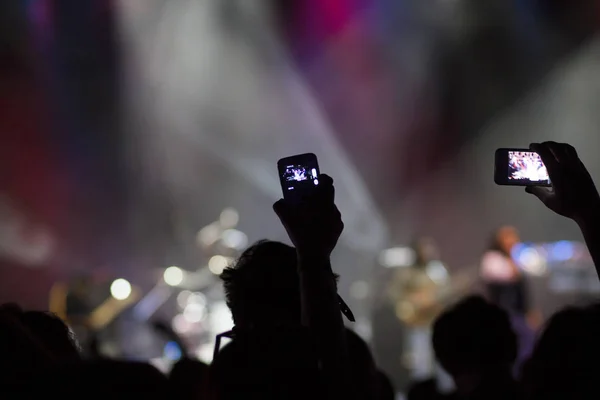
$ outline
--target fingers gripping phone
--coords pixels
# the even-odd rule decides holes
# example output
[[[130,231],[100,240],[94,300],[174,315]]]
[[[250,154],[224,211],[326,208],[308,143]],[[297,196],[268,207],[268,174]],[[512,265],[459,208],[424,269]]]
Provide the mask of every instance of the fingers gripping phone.
[[[495,151],[495,163],[494,180],[497,185],[523,186],[551,186],[550,178],[547,169],[538,153],[530,151],[529,149],[514,149],[502,148]]]
[[[311,195],[319,184],[319,178],[320,172],[316,155],[312,153],[307,153],[283,158],[278,161],[278,169],[283,195],[285,199],[297,202]]]

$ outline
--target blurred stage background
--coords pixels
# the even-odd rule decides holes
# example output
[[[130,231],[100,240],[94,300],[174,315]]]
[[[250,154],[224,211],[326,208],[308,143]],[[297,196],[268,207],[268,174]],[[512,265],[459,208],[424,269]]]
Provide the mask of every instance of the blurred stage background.
[[[357,330],[369,339],[382,276],[377,258],[382,249],[409,243],[417,235],[433,236],[450,271],[476,267],[493,229],[502,224],[514,224],[527,242],[580,240],[576,226],[552,214],[520,190],[493,185],[493,151],[499,147],[524,147],[534,141],[553,140],[573,143],[595,177],[600,176],[599,144],[600,67],[600,10],[597,2],[582,0],[9,0],[0,2],[0,301],[18,301],[26,307],[46,308],[52,283],[89,275],[101,283],[124,277],[144,295],[163,287],[165,267],[176,266],[193,279],[189,289],[202,293],[204,302],[223,308],[215,273],[224,257],[234,257],[245,244],[264,238],[287,240],[270,206],[281,195],[275,165],[280,157],[312,150],[318,155],[322,170],[335,177],[338,202],[347,227],[333,262],[341,277],[340,291],[358,317]],[[177,290],[158,295],[156,315],[168,321],[178,313]],[[214,324],[227,328],[226,316]]]

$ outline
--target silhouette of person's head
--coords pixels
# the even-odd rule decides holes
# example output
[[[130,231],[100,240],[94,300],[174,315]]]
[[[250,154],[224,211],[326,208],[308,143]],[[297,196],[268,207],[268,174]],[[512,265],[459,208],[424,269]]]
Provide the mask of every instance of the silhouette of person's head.
[[[532,399],[550,399],[567,398],[572,399],[595,398],[600,397],[600,388],[597,381],[600,371],[600,304],[586,307],[570,307],[555,314],[549,321],[538,341],[531,358],[525,369],[525,382]]]
[[[40,311],[23,311],[18,305],[9,303],[3,304],[0,308],[0,312],[6,313],[12,316],[15,320],[44,350],[55,362],[72,362],[81,360],[80,348],[73,333],[67,325],[58,317],[52,313]]]
[[[205,393],[206,389],[208,373],[208,366],[200,361],[186,358],[183,358],[176,363],[171,370],[168,378],[171,391],[175,398],[184,399],[197,399],[202,398]]]
[[[265,240],[256,243],[246,250],[233,266],[225,269],[221,275],[226,295],[227,304],[231,310],[235,326],[245,329],[264,328],[279,326],[299,326],[301,317],[300,284],[297,269],[296,251],[293,247],[277,242]]]
[[[296,250],[282,243],[264,240],[254,244],[241,255],[235,264],[225,269],[221,275],[228,304],[235,324],[233,341],[222,348],[210,365],[209,389],[223,399],[244,397],[271,398],[276,393],[285,393],[284,398],[301,398],[314,397],[319,383],[318,362],[312,340],[301,324],[301,299]]]
[[[299,280],[297,272],[296,253],[293,248],[282,243],[263,240],[246,249],[234,265],[224,270],[221,276],[225,290],[227,303],[232,313],[235,326],[249,328],[300,323],[300,301]]]
[[[453,307],[446,311],[435,321],[433,331],[433,345],[436,356],[440,363],[453,378],[459,392],[472,392],[480,386],[491,379],[508,379],[517,355],[517,341],[516,336],[512,329],[508,313],[478,296],[472,296],[463,300]]]
[[[28,329],[33,334],[56,361],[63,362],[75,362],[81,360],[80,349],[74,334],[66,324],[58,317],[50,312],[34,311],[26,311],[21,314],[20,320],[24,327]]]

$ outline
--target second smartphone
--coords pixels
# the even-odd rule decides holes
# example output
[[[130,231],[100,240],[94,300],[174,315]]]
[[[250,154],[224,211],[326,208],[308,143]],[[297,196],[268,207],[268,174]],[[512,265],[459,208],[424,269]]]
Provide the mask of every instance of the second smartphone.
[[[546,167],[538,153],[526,149],[503,148],[496,150],[495,157],[494,182],[499,185],[524,186],[551,186],[551,182]]]

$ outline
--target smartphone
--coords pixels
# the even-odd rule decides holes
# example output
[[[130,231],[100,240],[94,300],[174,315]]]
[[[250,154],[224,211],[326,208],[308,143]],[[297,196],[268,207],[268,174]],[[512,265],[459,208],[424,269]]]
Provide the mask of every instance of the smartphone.
[[[496,150],[495,156],[494,182],[499,185],[524,186],[551,186],[551,182],[546,167],[538,153],[525,149],[509,149],[503,148]]]
[[[320,172],[316,155],[312,153],[307,153],[280,159],[277,164],[283,195],[285,199],[296,201],[300,201],[310,195],[318,185]]]

